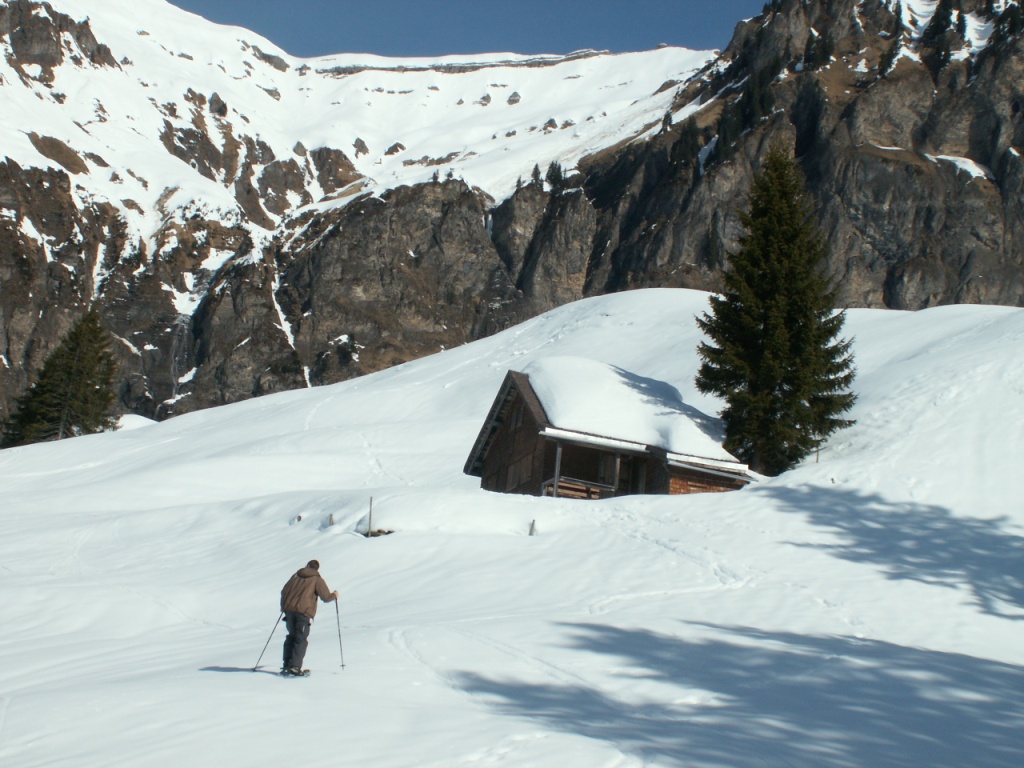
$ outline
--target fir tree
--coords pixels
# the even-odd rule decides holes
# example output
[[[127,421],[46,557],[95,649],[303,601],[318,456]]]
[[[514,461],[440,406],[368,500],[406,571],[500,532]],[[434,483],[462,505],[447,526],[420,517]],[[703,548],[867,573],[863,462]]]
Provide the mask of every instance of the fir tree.
[[[0,447],[9,447],[113,429],[116,421],[108,412],[114,400],[112,382],[116,369],[116,362],[109,345],[109,339],[95,312],[91,311],[76,323],[61,343],[47,358],[34,385],[16,400],[14,413],[4,422]]]
[[[749,194],[749,209],[740,216],[746,233],[726,275],[724,295],[711,297],[711,310],[696,321],[709,340],[700,344],[698,350],[702,363],[695,382],[700,391],[724,398],[725,448],[759,472],[774,475],[790,468],[822,444],[833,431],[853,423],[840,417],[854,404],[855,396],[847,390],[855,377],[849,341],[838,338],[846,318],[835,310],[835,289],[821,271],[828,250],[809,214],[799,167],[782,148],[771,148]]]
[[[565,185],[565,176],[561,165],[556,161],[552,161],[549,165],[545,177],[545,179],[553,191],[561,191]]]

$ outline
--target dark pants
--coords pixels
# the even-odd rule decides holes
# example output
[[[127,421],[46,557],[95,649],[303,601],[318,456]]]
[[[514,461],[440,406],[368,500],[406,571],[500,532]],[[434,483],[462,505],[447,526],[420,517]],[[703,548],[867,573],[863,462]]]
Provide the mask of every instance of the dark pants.
[[[310,617],[298,612],[285,612],[285,622],[288,633],[284,642],[283,651],[283,667],[288,668],[302,668],[302,664],[308,645],[308,639],[311,623]]]

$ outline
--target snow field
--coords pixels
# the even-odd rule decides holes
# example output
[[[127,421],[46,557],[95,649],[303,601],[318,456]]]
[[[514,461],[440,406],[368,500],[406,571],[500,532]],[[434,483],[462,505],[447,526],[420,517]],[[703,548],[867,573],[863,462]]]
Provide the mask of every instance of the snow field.
[[[344,384],[276,395],[120,432],[0,452],[0,764],[14,766],[273,765],[300,755],[306,765],[417,766],[1017,766],[1024,755],[1024,624],[1024,483],[1019,472],[1024,411],[1024,310],[998,307],[943,307],[916,313],[852,310],[845,331],[856,339],[856,423],[798,469],[736,493],[581,502],[487,494],[460,471],[505,371],[551,356],[586,356],[677,387],[685,403],[713,415],[719,405],[693,391],[698,333],[692,317],[706,308],[705,293],[654,289],[598,298],[563,307],[489,339]],[[334,605],[320,605],[305,664],[314,672],[307,680],[276,679],[284,627],[275,628],[278,590],[292,572],[315,556],[331,589],[339,589],[344,670]],[[397,531],[391,536],[363,538],[372,496],[374,527]],[[273,630],[260,672],[250,671]]]

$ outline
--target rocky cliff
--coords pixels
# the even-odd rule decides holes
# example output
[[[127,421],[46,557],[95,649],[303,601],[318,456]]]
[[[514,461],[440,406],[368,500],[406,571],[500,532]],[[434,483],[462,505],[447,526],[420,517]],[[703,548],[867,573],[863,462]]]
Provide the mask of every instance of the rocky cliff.
[[[335,382],[479,338],[559,304],[604,292],[654,285],[715,289],[741,232],[737,217],[759,159],[772,142],[790,146],[804,169],[817,216],[831,244],[830,268],[846,305],[913,309],[952,301],[1024,305],[1023,23],[1017,2],[841,0],[779,0],[740,26],[725,52],[684,58],[673,50],[622,58],[592,53],[536,59],[430,62],[294,60],[259,38],[224,40],[223,33],[156,0],[130,6],[155,15],[152,28],[111,14],[128,0],[91,1],[96,15],[80,14],[91,0],[0,1],[0,98],[20,119],[3,121],[0,168],[0,416],[78,315],[94,304],[119,341],[121,408],[157,418],[284,389]]]
[[[917,309],[936,304],[966,302],[1020,305],[1024,302],[1024,248],[1021,201],[1024,142],[1024,48],[1020,8],[1015,3],[951,2],[949,23],[924,42],[936,7],[930,3],[780,0],[769,5],[762,16],[738,27],[734,40],[701,82],[691,84],[684,97],[708,105],[693,115],[701,137],[693,144],[692,125],[677,125],[665,135],[588,165],[588,196],[603,203],[601,238],[612,245],[593,258],[589,291],[616,290],[635,285],[681,285],[714,289],[723,254],[737,245],[736,209],[767,145],[775,141],[792,148],[802,166],[833,255],[829,268],[840,284],[845,305]]]

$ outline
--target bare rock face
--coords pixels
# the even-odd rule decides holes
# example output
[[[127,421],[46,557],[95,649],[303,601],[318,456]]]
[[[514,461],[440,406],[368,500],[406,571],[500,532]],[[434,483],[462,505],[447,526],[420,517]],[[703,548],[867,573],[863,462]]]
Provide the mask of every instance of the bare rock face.
[[[44,73],[41,78],[43,82],[52,81],[52,69],[65,61],[65,51],[61,41],[62,35],[66,33],[72,36],[79,48],[92,64],[114,67],[118,66],[109,48],[97,41],[87,22],[77,22],[65,15],[56,12],[46,4],[47,14],[36,13],[38,3],[27,0],[9,0],[0,10],[0,38],[8,37],[16,68],[31,64],[39,65]]]
[[[232,402],[284,390],[307,386],[299,358],[289,339],[290,329],[284,324],[274,297],[276,271],[271,263],[261,260],[243,261],[220,276],[196,313],[187,343],[194,352],[195,377],[177,395],[187,394],[176,407],[183,412]]]
[[[322,147],[309,152],[315,171],[317,180],[325,192],[332,193],[346,186],[359,179],[360,177],[354,166],[343,151]]]
[[[283,280],[278,298],[294,330],[296,351],[314,383],[327,383],[400,363],[495,332],[524,317],[522,298],[514,287],[486,230],[487,200],[458,180],[395,189],[381,198],[356,201],[330,216],[318,217],[306,225],[304,236],[278,255]]]
[[[725,154],[720,147],[705,155],[697,174],[691,154],[677,152],[685,133],[681,124],[646,144],[617,155],[594,157],[587,165],[587,191],[598,207],[601,233],[590,267],[589,293],[658,284],[715,289],[725,254],[736,248],[740,231],[737,216],[761,157],[772,141],[792,148],[804,170],[815,212],[831,246],[830,270],[839,283],[841,301],[848,306],[917,309],[942,303],[967,302],[1021,305],[1024,301],[1024,243],[1021,226],[1021,187],[1024,121],[1024,44],[1019,33],[969,59],[936,67],[901,58],[888,73],[878,70],[884,54],[897,43],[895,17],[883,3],[846,0],[813,3],[783,0],[769,4],[766,15],[741,25],[724,58],[732,61],[725,74],[687,92],[692,99],[724,92],[719,109],[750,113],[751,83],[767,72],[771,109],[750,119]],[[722,138],[720,113],[697,114],[705,149]],[[832,49],[830,64],[809,65],[806,53],[814,40],[827,38]]]
[[[494,209],[492,215],[492,240],[502,261],[510,275],[518,276],[522,273],[531,244],[545,215],[551,198],[541,183],[534,183],[521,187],[510,197]]]
[[[596,212],[581,188],[554,192],[525,254],[523,266],[516,283],[529,300],[534,311],[543,311],[584,297],[589,260],[592,253],[597,221]]]

